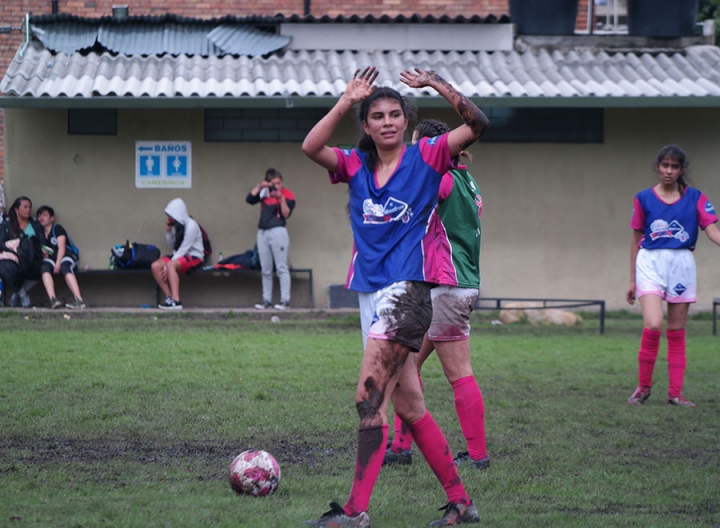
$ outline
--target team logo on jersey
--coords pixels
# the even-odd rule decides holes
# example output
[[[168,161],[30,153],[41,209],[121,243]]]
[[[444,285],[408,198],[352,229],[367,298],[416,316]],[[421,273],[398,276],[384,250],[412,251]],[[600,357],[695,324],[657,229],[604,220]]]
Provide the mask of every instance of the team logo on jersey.
[[[363,203],[363,218],[365,224],[382,224],[394,221],[401,221],[406,224],[413,215],[411,208],[406,203],[391,197],[387,201],[384,205],[373,203],[371,199],[366,199]]]
[[[680,283],[678,283],[673,289],[678,295],[682,295],[686,290],[687,288],[683,285]]]
[[[427,144],[430,146],[434,146],[437,141],[439,137],[440,136],[435,136],[437,137],[428,138],[427,140]]]
[[[660,238],[675,238],[682,242],[689,240],[689,235],[681,224],[675,220],[669,223],[662,219],[658,219],[651,223],[650,227],[651,231],[650,236],[651,240],[656,240]]]
[[[479,194],[475,194],[474,201],[478,208],[478,218],[480,218],[481,217],[483,204],[482,198]]]
[[[713,206],[709,200],[708,200],[705,205],[704,210],[706,213],[711,214],[716,214],[716,213]]]

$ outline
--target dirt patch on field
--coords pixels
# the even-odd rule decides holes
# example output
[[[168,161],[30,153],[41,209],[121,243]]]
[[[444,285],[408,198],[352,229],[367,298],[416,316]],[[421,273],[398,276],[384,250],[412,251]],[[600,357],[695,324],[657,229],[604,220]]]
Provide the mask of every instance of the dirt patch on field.
[[[175,459],[188,458],[207,461],[226,460],[230,454],[258,448],[253,445],[210,443],[163,445],[138,442],[119,442],[115,440],[98,439],[92,440],[57,438],[43,438],[14,437],[0,439],[0,460],[7,462],[9,458],[28,464],[34,464],[50,462],[83,462],[87,463],[106,462],[114,460],[150,464],[165,464]],[[335,456],[355,450],[355,445],[349,445],[347,437],[337,438],[337,447],[329,448],[312,444],[298,440],[277,440],[262,448],[272,453],[280,461],[311,465],[321,459]]]
[[[65,464],[76,467],[71,473],[83,473],[82,467],[94,468],[104,465],[113,466],[127,464],[192,467],[192,471],[200,480],[225,479],[227,468],[236,455],[248,449],[259,449],[257,445],[216,442],[163,445],[150,442],[125,442],[108,439],[78,439],[62,438],[0,437],[0,474],[17,471],[19,467],[41,466],[47,464]],[[353,458],[356,450],[355,442],[347,436],[333,438],[327,437],[323,446],[296,439],[273,440],[262,448],[273,454],[281,466],[294,465],[306,465],[312,467],[328,458],[342,457]],[[87,476],[92,480],[106,480],[102,475],[94,472]]]

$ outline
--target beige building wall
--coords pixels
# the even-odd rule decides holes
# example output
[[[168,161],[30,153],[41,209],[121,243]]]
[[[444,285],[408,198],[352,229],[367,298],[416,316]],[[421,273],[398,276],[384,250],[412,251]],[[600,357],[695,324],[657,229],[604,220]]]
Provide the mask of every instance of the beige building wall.
[[[254,244],[259,208],[245,203],[245,196],[271,166],[280,170],[297,199],[297,209],[289,221],[291,265],[298,268],[313,268],[315,306],[326,306],[328,285],[344,283],[352,245],[346,210],[347,191],[344,185],[331,186],[324,171],[305,158],[298,143],[206,143],[203,139],[203,110],[118,110],[118,136],[68,136],[66,110],[6,109],[5,114],[6,157],[5,162],[6,196],[9,204],[19,194],[29,195],[35,207],[46,203],[56,208],[58,222],[64,225],[82,251],[81,267],[106,268],[111,246],[129,239],[164,246],[164,208],[177,195],[185,200],[191,213],[209,232],[215,251],[227,256],[250,249]],[[627,307],[623,297],[629,277],[629,221],[634,193],[656,182],[651,165],[658,148],[671,141],[684,147],[691,158],[693,183],[720,205],[720,149],[716,147],[720,131],[720,109],[609,109],[605,111],[605,142],[601,144],[535,144],[479,143],[470,148],[474,158],[469,168],[480,184],[484,201],[481,295],[495,297],[531,297],[605,299],[610,310]],[[136,189],[135,184],[135,144],[137,140],[192,141],[192,190]],[[184,305],[246,307],[259,300],[259,276],[224,282],[191,277],[181,283]],[[83,293],[91,305],[134,305],[151,301],[147,281],[104,281],[96,276]],[[695,309],[709,309],[712,297],[720,295],[720,249],[701,235],[697,251],[699,301]],[[355,123],[349,118],[333,140],[340,144],[353,144],[356,138]],[[307,283],[297,279],[293,287],[294,304],[302,306],[307,300]],[[453,111],[425,110],[420,117],[436,117],[457,124]]]

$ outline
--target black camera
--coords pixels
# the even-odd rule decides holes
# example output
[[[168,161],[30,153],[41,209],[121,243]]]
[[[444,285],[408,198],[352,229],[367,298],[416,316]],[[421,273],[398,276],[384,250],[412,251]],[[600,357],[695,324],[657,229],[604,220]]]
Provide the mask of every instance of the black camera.
[[[268,188],[269,192],[271,193],[276,191],[277,189],[277,188],[274,184],[270,184],[270,186]]]

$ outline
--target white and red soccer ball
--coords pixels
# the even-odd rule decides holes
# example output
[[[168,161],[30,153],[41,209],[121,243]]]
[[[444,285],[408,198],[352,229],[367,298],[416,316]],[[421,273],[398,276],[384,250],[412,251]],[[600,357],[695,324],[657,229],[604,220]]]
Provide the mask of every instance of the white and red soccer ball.
[[[261,450],[248,450],[238,455],[232,462],[229,469],[229,481],[233,490],[240,495],[251,495],[255,497],[261,497],[273,494],[277,489],[281,476],[280,468],[274,457],[268,452]]]

